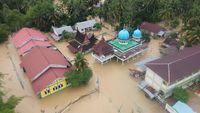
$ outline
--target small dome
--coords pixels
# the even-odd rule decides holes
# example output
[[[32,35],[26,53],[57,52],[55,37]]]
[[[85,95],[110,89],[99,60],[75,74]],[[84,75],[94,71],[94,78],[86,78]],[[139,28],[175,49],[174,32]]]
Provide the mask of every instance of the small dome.
[[[143,38],[142,37],[142,32],[137,28],[133,33],[133,35],[132,36],[137,39]]]
[[[129,32],[125,29],[121,30],[118,34],[118,38],[121,40],[128,40],[129,38]]]

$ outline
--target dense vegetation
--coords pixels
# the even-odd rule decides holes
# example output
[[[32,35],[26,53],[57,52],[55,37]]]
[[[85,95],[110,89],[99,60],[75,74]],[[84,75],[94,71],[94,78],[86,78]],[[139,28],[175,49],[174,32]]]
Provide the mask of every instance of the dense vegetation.
[[[2,89],[0,89],[0,109],[0,113],[15,113],[14,110],[16,106],[19,102],[21,99],[22,98],[18,98],[14,96],[9,97],[6,101],[4,100],[3,99],[4,94],[1,90]],[[4,76],[0,73],[0,88],[1,88],[3,87],[2,86],[1,82],[2,83],[1,79],[2,81],[2,76]]]
[[[189,98],[189,94],[185,89],[179,88],[175,88],[173,91],[173,95],[174,99],[178,100],[176,101],[181,101],[187,103],[187,102]]]
[[[99,1],[97,0],[59,0],[62,5],[56,4],[51,0],[0,0],[0,43],[6,41],[8,36],[11,32],[14,32],[25,26],[30,27],[34,27],[39,29],[43,31],[49,31],[52,25],[59,26],[63,24],[75,25],[74,24],[75,22],[80,21],[86,20],[87,17],[94,14],[94,5]]]
[[[35,27],[43,31],[49,31],[52,25],[58,26],[64,24],[74,25],[75,22],[86,20],[87,16],[98,16],[111,24],[116,25],[118,30],[125,26],[129,28],[137,27],[141,22],[145,21],[154,22],[158,22],[163,21],[167,23],[173,28],[177,27],[181,21],[183,24],[183,28],[180,34],[182,34],[181,39],[182,43],[186,46],[191,46],[200,43],[200,1],[198,0],[105,0],[103,7],[96,7],[96,4],[101,0],[60,0],[58,4],[53,3],[52,0],[0,0],[0,42],[5,41],[8,34],[17,30],[24,26]]]
[[[69,83],[71,87],[81,86],[82,85],[86,85],[89,81],[92,76],[92,74],[93,74],[91,69],[88,67],[88,63],[86,59],[85,59],[83,54],[82,53],[78,53],[77,52],[76,57],[74,60],[74,65],[75,69],[73,71],[66,73],[65,74],[67,82]]]

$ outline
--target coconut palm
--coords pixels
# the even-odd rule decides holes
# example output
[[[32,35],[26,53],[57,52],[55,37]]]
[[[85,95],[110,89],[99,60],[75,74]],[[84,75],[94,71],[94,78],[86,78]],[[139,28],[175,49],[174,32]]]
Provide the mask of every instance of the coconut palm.
[[[88,67],[88,63],[86,59],[84,58],[84,54],[79,52],[76,54],[76,56],[74,60],[74,66],[76,67],[77,71],[81,71],[86,68]]]

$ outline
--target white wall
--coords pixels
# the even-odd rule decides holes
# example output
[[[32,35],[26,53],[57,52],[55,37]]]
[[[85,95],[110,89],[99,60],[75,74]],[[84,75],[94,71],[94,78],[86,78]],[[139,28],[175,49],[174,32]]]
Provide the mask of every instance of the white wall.
[[[166,90],[166,85],[163,84],[163,82],[164,80],[154,72],[150,69],[148,67],[146,73],[145,77],[145,81],[152,87],[156,90],[159,91],[160,90],[164,90],[162,91]]]
[[[172,90],[177,87],[186,87],[190,85],[188,84],[190,84],[198,78],[200,77],[200,71],[196,73],[191,75],[192,76],[186,77],[186,78],[176,82],[168,86],[168,85],[163,84],[163,82],[164,80],[154,72],[151,69],[147,68],[145,77],[145,81],[152,87],[156,90],[158,91],[161,90],[165,93],[166,93],[166,97],[170,96],[172,94]]]

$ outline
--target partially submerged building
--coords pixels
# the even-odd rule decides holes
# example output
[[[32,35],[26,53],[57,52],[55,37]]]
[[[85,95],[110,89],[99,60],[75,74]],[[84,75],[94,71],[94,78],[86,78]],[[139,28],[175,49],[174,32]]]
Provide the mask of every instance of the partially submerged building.
[[[139,29],[135,30],[134,34],[132,35],[135,37],[131,38],[129,33],[126,29],[122,29],[118,34],[116,39],[110,40],[106,43],[109,45],[108,47],[105,43],[101,44],[100,43],[96,45],[96,48],[101,48],[102,45],[104,45],[104,49],[109,50],[110,50],[110,46],[114,49],[113,50],[113,56],[110,51],[110,53],[109,56],[105,57],[101,57],[103,56],[100,54],[99,55],[97,54],[96,53],[97,50],[93,51],[93,57],[102,63],[107,61],[114,57],[116,57],[118,62],[119,59],[123,64],[125,61],[129,61],[129,59],[131,59],[147,50],[147,45],[142,43],[141,42],[140,40],[142,37],[141,31]]]
[[[193,110],[188,104],[187,104],[180,101],[178,101],[172,106],[171,106],[167,104],[166,103],[165,109],[170,113],[198,113],[194,111]]]
[[[156,60],[148,63],[145,65],[147,66],[145,78],[145,82],[154,89],[165,97],[167,97],[171,95],[174,88],[179,87],[185,88],[191,85],[196,81],[199,79],[200,73],[200,59],[199,61],[200,55],[200,45],[190,48],[186,48],[172,55],[169,55]]]
[[[153,36],[160,36],[160,37],[164,36],[166,30],[162,28],[162,27],[157,24],[147,22],[144,22],[140,25],[140,29],[151,34]]]
[[[79,30],[77,30],[76,35],[74,40],[70,41],[68,46],[67,46],[69,50],[73,53],[82,52],[87,53],[85,52],[90,52],[92,48],[95,44],[97,40],[94,35],[94,34],[89,33],[89,34],[79,32]]]
[[[160,48],[159,49],[161,54],[166,55],[173,54],[179,51],[179,43],[177,39],[173,38],[166,38],[160,46]]]
[[[62,37],[63,32],[75,33],[77,31],[75,30],[70,26],[64,26],[66,25],[60,27],[56,27],[52,26],[53,33],[51,33],[52,38],[57,41],[61,39]]]
[[[39,31],[32,28],[22,28],[22,29],[15,33],[12,37],[12,42],[16,48],[17,50],[17,52],[20,56],[25,54],[31,50],[33,48],[37,46],[41,47],[45,47],[47,48],[52,47],[52,45],[48,40],[48,39],[44,34]]]
[[[76,23],[74,26],[74,28],[82,33],[86,31],[88,31],[94,29],[95,25],[97,22],[93,19],[94,20],[89,20],[81,22]]]
[[[99,41],[100,42],[96,44],[93,48],[92,52],[92,56],[98,61],[102,63],[102,64],[110,59],[112,59],[114,56],[114,52],[113,47],[106,42],[104,38],[103,38]]]
[[[69,61],[58,51],[50,48],[38,47],[34,47],[30,52],[21,58],[21,66],[26,73],[32,85],[34,92],[39,96],[43,98],[65,88],[68,85],[65,79],[64,74],[65,72],[69,72],[71,69],[71,65]]]
[[[51,44],[49,42],[46,36],[39,31],[31,28],[23,28],[13,35],[12,40],[13,43],[16,48],[19,55],[21,55],[21,62],[20,66],[26,73],[32,85],[34,91],[38,96],[42,97],[42,98],[52,94],[63,89],[68,86],[63,73],[68,72],[71,70],[71,65],[70,63],[61,52],[60,52]]]
[[[72,33],[76,33],[77,30],[82,33],[87,32],[85,31],[89,31],[95,29],[95,25],[97,22],[93,19],[94,20],[89,20],[81,22],[77,22],[74,26],[68,26],[64,25],[60,27],[56,27],[52,26],[53,33],[51,33],[51,37],[55,40],[58,41],[62,38],[62,34],[64,31],[67,32]]]

